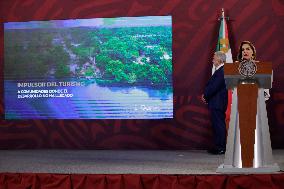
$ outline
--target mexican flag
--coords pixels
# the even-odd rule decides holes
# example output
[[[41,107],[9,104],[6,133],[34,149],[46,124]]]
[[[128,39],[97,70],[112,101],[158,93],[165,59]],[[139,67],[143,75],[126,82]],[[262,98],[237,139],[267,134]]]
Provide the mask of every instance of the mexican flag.
[[[224,12],[224,9],[222,9],[222,15],[220,19],[220,26],[218,40],[217,44],[216,51],[223,51],[226,55],[226,63],[233,63],[231,49],[229,44],[228,31],[226,19]],[[226,114],[226,122],[227,128],[228,128],[230,117],[231,110],[232,96],[232,91],[230,90],[228,90],[228,104]],[[214,72],[214,67],[213,65],[212,72],[212,76]]]
[[[222,15],[220,19],[221,23],[220,24],[218,40],[217,44],[216,51],[223,51],[226,55],[226,63],[233,63],[231,49],[229,43],[228,32],[226,19],[224,15],[224,11],[222,8]],[[212,72],[212,76],[214,72],[214,67],[213,65]]]

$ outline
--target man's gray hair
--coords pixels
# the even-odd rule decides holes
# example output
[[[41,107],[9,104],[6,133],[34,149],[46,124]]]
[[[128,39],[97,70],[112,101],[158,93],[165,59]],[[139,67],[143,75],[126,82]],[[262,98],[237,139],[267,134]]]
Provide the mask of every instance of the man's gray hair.
[[[217,51],[216,53],[215,51],[216,56],[218,56],[219,57],[221,62],[224,63],[226,62],[226,54],[225,53],[221,51]]]

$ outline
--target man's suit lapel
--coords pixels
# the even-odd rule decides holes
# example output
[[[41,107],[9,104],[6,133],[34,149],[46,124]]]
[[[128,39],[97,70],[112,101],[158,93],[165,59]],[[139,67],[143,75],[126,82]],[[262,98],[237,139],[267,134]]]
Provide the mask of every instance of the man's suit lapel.
[[[217,78],[217,73],[218,75],[219,71],[220,73],[223,68],[223,66],[221,66],[218,70],[217,69],[208,81],[207,84],[208,86],[210,82],[211,83],[214,79],[216,76]]]

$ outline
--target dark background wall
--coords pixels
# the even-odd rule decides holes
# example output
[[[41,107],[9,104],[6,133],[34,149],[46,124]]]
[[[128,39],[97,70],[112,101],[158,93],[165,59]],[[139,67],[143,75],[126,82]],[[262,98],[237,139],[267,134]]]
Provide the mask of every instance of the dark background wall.
[[[273,88],[271,90],[271,97],[267,104],[272,144],[273,148],[284,148],[284,31],[284,0],[253,0],[249,1],[233,0],[162,0],[158,1],[152,0],[1,0],[0,5],[0,63],[1,67],[0,100],[0,149],[47,148],[94,149],[205,149],[210,147],[212,134],[207,107],[201,102],[200,97],[211,72],[211,62],[217,41],[219,25],[218,18],[224,6],[226,15],[230,17],[228,24],[229,28],[229,37],[234,60],[236,56],[238,45],[243,40],[249,40],[255,44],[257,51],[257,59],[263,61],[272,61],[274,74]],[[153,16],[156,15],[172,15],[173,25],[173,59],[174,101],[174,119],[162,120],[4,120],[3,77],[3,64],[4,60],[3,53],[3,22],[17,21],[48,20],[78,18],[91,18],[137,16]]]

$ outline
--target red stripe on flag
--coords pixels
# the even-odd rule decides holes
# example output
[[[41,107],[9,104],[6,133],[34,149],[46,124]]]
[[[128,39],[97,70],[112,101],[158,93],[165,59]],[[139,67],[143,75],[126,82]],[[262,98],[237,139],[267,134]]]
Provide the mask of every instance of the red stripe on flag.
[[[230,119],[231,110],[232,100],[232,90],[228,90],[228,102],[227,109],[225,115],[226,113],[226,121],[225,119],[226,123],[226,127],[228,131]]]

